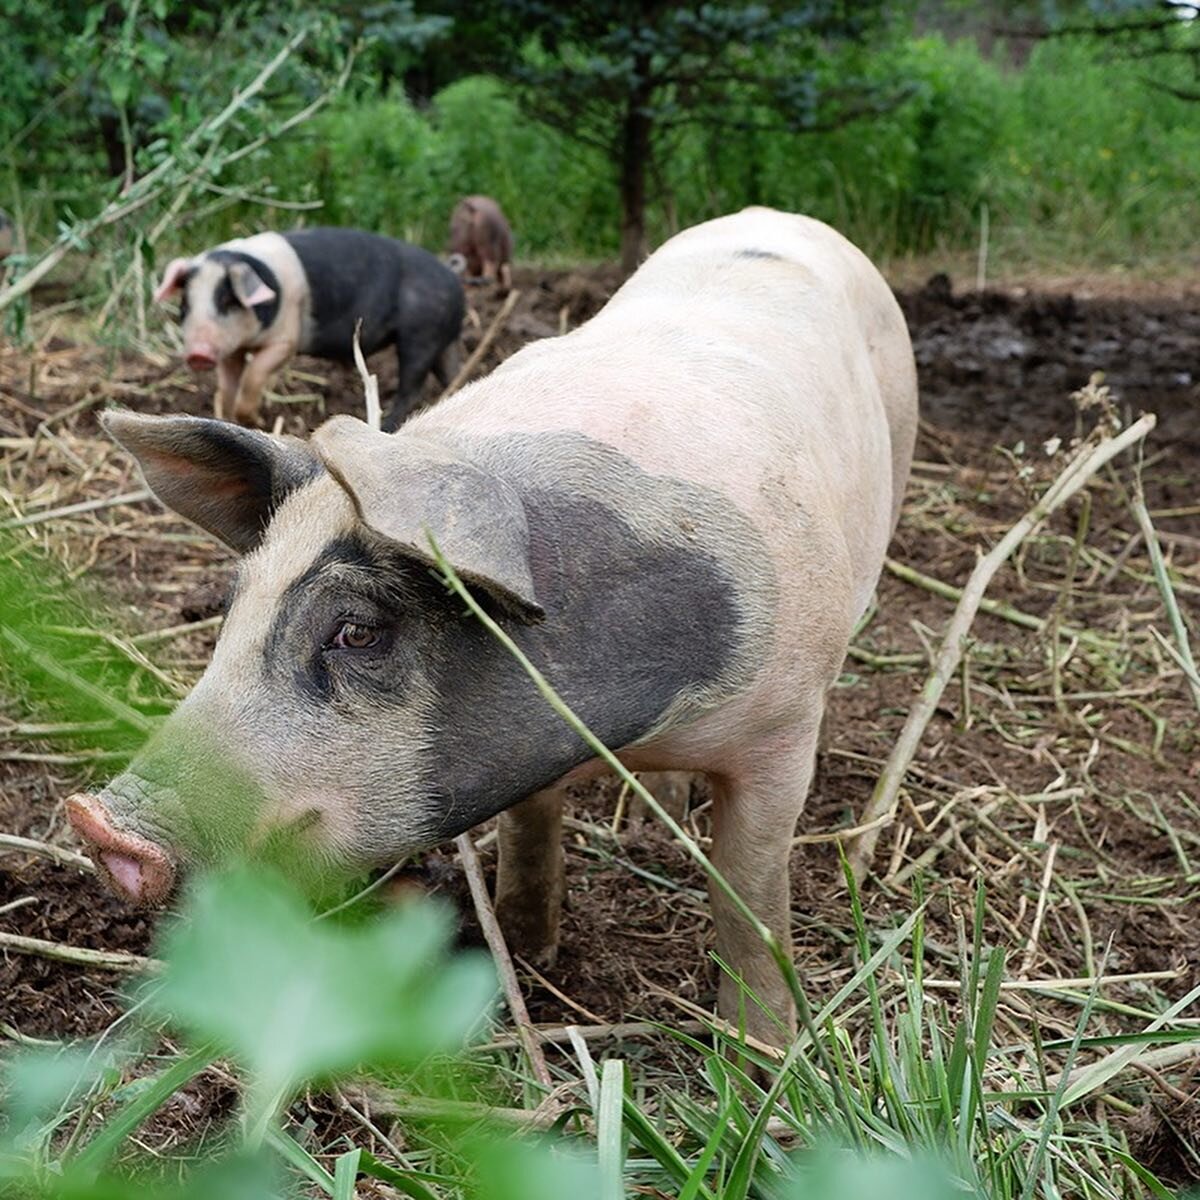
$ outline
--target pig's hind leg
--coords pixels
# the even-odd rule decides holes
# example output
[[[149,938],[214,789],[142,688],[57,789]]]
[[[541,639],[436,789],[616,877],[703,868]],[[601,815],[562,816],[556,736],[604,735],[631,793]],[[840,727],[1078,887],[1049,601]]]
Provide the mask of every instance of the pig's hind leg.
[[[509,947],[537,966],[552,966],[558,950],[560,920],[565,889],[564,858],[562,839],[563,789],[555,786],[536,793],[500,815],[498,825],[498,860],[495,907]]]
[[[396,350],[398,365],[398,383],[395,399],[383,418],[382,427],[385,432],[395,431],[420,404],[423,383],[431,370],[435,371],[442,352],[443,347],[432,339],[419,335],[402,340],[396,339]]]

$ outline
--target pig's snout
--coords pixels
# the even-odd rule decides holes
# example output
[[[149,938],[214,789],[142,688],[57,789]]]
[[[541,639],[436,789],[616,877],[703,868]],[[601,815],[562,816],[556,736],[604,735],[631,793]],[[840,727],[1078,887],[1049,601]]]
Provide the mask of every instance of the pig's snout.
[[[201,371],[213,369],[217,362],[216,352],[215,348],[207,345],[199,345],[189,348],[186,354],[187,365],[194,371]]]
[[[115,827],[104,801],[97,796],[81,793],[70,797],[67,802],[68,817],[76,833],[88,846],[101,875],[121,898],[140,905],[155,905],[163,903],[171,892],[175,876],[175,865],[164,849],[141,836]]]

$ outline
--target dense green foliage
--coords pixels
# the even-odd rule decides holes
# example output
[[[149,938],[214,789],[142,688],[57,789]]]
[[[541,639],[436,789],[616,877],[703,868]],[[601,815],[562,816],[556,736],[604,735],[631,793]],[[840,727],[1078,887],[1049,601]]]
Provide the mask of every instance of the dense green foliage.
[[[832,221],[872,252],[889,257],[931,248],[972,250],[979,238],[981,206],[989,208],[992,264],[999,269],[1033,263],[1185,265],[1200,215],[1200,107],[1148,83],[1145,62],[1114,52],[1112,39],[1050,38],[1018,67],[1002,51],[986,58],[971,40],[909,35],[878,43],[863,72],[882,88],[903,80],[910,95],[893,110],[828,132],[795,133],[686,122],[657,143],[648,178],[648,234],[653,244],[677,228],[753,202],[803,210]],[[480,75],[463,75],[424,100],[408,99],[403,80],[444,78],[460,37],[442,18],[421,17],[409,3],[387,3],[340,16],[335,5],[321,7],[314,36],[237,124],[269,126],[271,112],[301,103],[327,80],[339,47],[366,36],[348,88],[327,111],[221,174],[217,182],[235,195],[205,191],[188,200],[164,241],[167,250],[299,220],[362,225],[442,248],[450,208],[461,194],[480,190],[497,196],[512,218],[520,257],[556,261],[614,256],[620,239],[621,216],[616,167],[610,154],[531,118],[519,85]],[[187,11],[158,0],[130,23],[96,27],[95,6],[62,6],[47,14],[40,57],[30,6],[21,6],[12,39],[0,50],[15,101],[0,117],[0,205],[18,213],[34,252],[60,228],[117,193],[124,156],[120,109],[141,171],[255,70],[255,60],[313,13],[243,9],[226,16],[203,4]],[[1192,72],[1188,59],[1168,57],[1153,60],[1153,82],[1184,89]],[[743,119],[755,116],[754,87],[733,85],[730,104]],[[264,208],[263,201],[319,202],[321,208]],[[1194,43],[1200,32],[1188,28],[1175,40]]]

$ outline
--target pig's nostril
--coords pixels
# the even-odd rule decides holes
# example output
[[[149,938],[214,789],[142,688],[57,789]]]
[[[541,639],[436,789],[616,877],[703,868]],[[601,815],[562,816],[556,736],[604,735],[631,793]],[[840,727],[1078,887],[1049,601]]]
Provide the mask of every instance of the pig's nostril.
[[[75,831],[92,849],[100,873],[121,897],[134,903],[151,905],[163,902],[169,896],[174,880],[174,866],[166,851],[147,839],[113,825],[104,802],[99,797],[78,793],[67,800],[68,817]]]

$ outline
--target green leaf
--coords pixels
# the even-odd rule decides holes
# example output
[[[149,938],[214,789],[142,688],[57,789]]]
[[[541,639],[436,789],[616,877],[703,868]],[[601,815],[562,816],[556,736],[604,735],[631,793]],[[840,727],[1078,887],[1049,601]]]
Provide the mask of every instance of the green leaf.
[[[598,1150],[603,1200],[624,1200],[623,1173],[622,1112],[625,1072],[622,1060],[610,1059],[603,1063],[596,1116]]]
[[[312,921],[304,904],[274,876],[243,870],[201,880],[190,897],[183,918],[168,928],[159,948],[166,965],[150,1005],[198,1042],[213,1042],[250,1071],[259,1094],[279,1093],[306,1080],[347,1071],[366,1060],[378,1067],[413,1067],[433,1053],[457,1048],[495,996],[495,982],[490,964],[478,954],[446,959],[452,923],[443,909],[414,904],[356,930]]]
[[[354,1149],[339,1156],[335,1162],[333,1200],[355,1200],[355,1185],[360,1163],[361,1153],[360,1149]]]
[[[504,1140],[480,1144],[469,1149],[469,1157],[473,1160],[475,1181],[465,1194],[471,1200],[600,1200],[602,1194],[599,1174],[594,1164],[573,1153],[557,1148],[550,1142],[531,1144]]]

